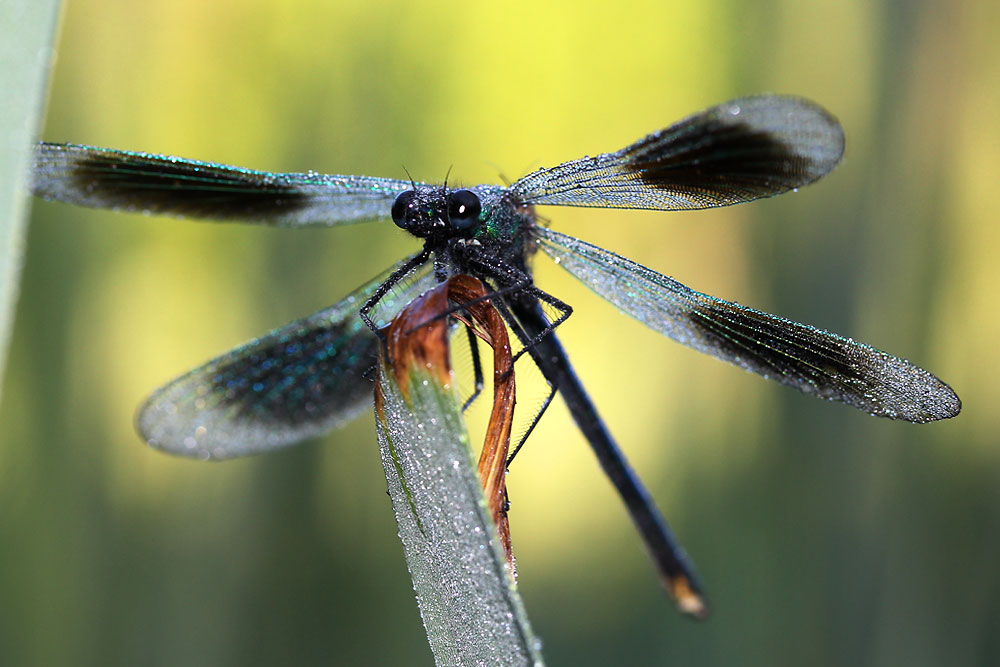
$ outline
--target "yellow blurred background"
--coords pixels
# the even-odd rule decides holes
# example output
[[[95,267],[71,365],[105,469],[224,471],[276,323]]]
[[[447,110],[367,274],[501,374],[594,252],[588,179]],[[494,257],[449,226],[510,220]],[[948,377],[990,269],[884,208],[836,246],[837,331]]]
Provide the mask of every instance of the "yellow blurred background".
[[[992,0],[803,3],[792,0],[618,3],[312,2],[301,0],[67,0],[43,139],[166,153],[275,171],[316,171],[398,177],[471,184],[513,179],[539,166],[617,148],[695,111],[732,97],[769,91],[809,96],[839,117],[849,138],[845,161],[831,176],[799,193],[728,210],[680,214],[541,208],[553,227],[610,249],[709,293],[851,336],[925,366],[957,389],[965,411],[950,422],[919,426],[880,420],[782,388],[669,342],[620,314],[540,257],[538,283],[576,308],[560,333],[597,405],[699,568],[715,614],[703,625],[680,619],[661,591],[631,523],[558,399],[509,475],[512,531],[525,602],[549,664],[980,665],[1000,663],[1000,331],[997,185],[1000,174],[1000,6]],[[145,447],[131,428],[135,408],[154,387],[244,340],[330,304],[417,246],[390,223],[295,231],[155,219],[40,203],[35,207],[0,416],[0,665],[431,664],[385,491],[371,415],[323,438],[283,452],[218,465],[175,459]]]

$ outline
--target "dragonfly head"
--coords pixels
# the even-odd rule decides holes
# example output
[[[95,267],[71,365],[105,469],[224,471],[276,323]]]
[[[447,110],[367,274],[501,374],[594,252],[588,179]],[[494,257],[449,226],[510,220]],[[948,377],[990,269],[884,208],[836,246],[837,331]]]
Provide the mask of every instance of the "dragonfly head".
[[[391,215],[393,222],[399,227],[420,238],[439,237],[443,238],[472,237],[477,230],[481,222],[482,203],[478,195],[467,189],[449,190],[445,187],[439,188],[418,188],[400,193],[392,206]]]

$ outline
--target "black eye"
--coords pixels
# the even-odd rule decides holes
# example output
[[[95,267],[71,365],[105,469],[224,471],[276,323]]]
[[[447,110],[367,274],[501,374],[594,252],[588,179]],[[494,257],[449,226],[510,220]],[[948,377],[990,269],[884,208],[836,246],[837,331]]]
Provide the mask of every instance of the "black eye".
[[[395,200],[391,210],[391,216],[394,223],[401,228],[407,229],[407,223],[406,216],[409,209],[413,203],[416,195],[415,191],[411,190],[400,193]]]
[[[458,190],[451,193],[449,197],[449,219],[452,227],[460,230],[469,229],[478,222],[481,207],[481,203],[477,195],[468,190]]]

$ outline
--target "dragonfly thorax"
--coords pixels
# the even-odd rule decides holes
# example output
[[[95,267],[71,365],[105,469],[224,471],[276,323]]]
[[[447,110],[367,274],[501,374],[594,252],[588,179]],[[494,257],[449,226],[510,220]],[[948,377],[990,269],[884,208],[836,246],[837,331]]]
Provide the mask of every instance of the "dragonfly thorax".
[[[391,210],[391,217],[397,226],[420,238],[469,238],[475,234],[480,224],[482,209],[482,204],[479,198],[474,192],[464,189],[449,191],[446,186],[429,188],[418,188],[400,193],[396,198]]]

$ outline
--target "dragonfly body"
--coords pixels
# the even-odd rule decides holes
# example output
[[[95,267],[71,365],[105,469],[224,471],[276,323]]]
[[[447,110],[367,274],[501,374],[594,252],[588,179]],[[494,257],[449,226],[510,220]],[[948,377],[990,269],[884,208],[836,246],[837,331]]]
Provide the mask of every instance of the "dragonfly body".
[[[140,410],[137,426],[148,443],[177,454],[223,459],[284,446],[317,434],[351,417],[370,400],[370,387],[362,377],[373,364],[378,341],[374,331],[417,294],[455,274],[472,274],[495,291],[491,299],[552,387],[560,394],[628,508],[667,586],[684,610],[699,616],[705,610],[686,559],[590,401],[554,331],[573,309],[534,284],[531,260],[539,249],[626,313],[683,344],[808,393],[849,404],[871,414],[920,423],[955,416],[962,406],[955,393],[935,376],[905,360],[844,337],[697,292],[664,275],[538,223],[535,206],[558,205],[664,210],[687,210],[729,205],[786,192],[817,180],[839,163],[845,142],[838,122],[820,107],[799,98],[767,95],[734,100],[694,115],[615,152],[582,158],[531,173],[507,187],[483,185],[465,189],[370,177],[272,173],[158,155],[62,144],[39,144],[32,179],[33,192],[41,197],[89,206],[285,226],[333,225],[387,219],[423,242],[422,249],[330,308],[271,332],[187,374],[157,391]],[[560,314],[551,321],[542,304]]]

